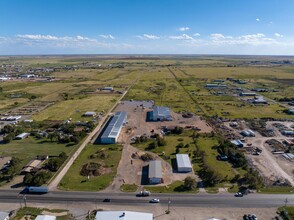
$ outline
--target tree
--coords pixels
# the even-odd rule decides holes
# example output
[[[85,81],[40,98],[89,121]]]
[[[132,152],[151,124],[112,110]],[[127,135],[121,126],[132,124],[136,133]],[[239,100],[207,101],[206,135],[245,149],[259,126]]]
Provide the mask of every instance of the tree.
[[[155,147],[159,147],[158,146],[157,142],[154,141],[152,142],[148,145],[148,150],[151,150],[157,148]]]
[[[192,190],[196,185],[196,179],[191,177],[192,176],[187,176],[189,177],[186,177],[184,181],[184,185],[185,189],[190,190]]]
[[[38,97],[35,95],[31,95],[30,99],[33,100],[31,99],[36,99]]]
[[[165,146],[167,143],[165,139],[160,137],[159,138],[158,136],[157,141],[158,146]]]
[[[52,133],[49,133],[47,137],[48,137],[49,140],[50,138],[51,143],[55,137],[56,137],[54,132],[50,132]]]
[[[32,183],[33,177],[34,176],[30,173],[26,173],[26,174],[23,179],[23,184],[27,186],[28,186]]]
[[[71,136],[70,139],[70,141],[76,143],[74,144],[78,144],[80,141],[81,140],[79,136],[73,135],[75,136]]]
[[[51,178],[52,174],[50,172],[46,171],[41,171],[37,173],[33,176],[33,177],[32,181],[30,185],[35,186],[40,186],[44,184]]]
[[[67,158],[67,154],[64,152],[62,152],[59,154],[59,158],[66,159]]]
[[[64,161],[60,158],[50,158],[48,161],[46,166],[50,171],[55,172],[59,169],[63,162]]]
[[[11,133],[15,131],[15,129],[13,125],[8,124],[4,126],[2,130],[2,132],[7,134]]]
[[[15,134],[14,133],[10,133],[3,138],[3,139],[5,143],[9,143],[15,138]]]

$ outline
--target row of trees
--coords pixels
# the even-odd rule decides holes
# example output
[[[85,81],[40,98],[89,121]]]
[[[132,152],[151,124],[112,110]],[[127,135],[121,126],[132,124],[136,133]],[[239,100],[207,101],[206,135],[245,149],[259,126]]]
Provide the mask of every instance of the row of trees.
[[[63,153],[60,153],[58,157],[50,158],[46,164],[45,163],[44,169],[41,170],[35,173],[26,173],[26,174],[23,180],[23,184],[27,186],[40,186],[48,182],[48,180],[52,177],[53,173],[51,172],[56,172],[61,166],[67,158],[67,157],[66,153],[62,152]]]
[[[16,136],[24,132],[26,130],[21,126],[17,126],[9,124],[8,124],[6,125],[5,125],[1,131],[1,133],[6,134],[3,139],[4,142],[7,143],[11,142]]]
[[[160,135],[159,134],[155,134],[155,140],[148,145],[147,150],[152,150],[158,147],[162,146],[166,146],[167,144],[166,140],[164,138],[160,137]]]

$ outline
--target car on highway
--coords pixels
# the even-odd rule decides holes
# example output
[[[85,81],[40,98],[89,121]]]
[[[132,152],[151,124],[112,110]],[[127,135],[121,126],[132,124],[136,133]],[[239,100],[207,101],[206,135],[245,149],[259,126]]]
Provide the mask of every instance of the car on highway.
[[[153,203],[159,203],[161,201],[159,199],[155,198],[153,199],[152,199],[148,202]]]
[[[108,198],[106,198],[102,201],[105,202],[110,202],[110,199]]]
[[[235,197],[243,197],[243,193],[239,192],[237,192],[236,194],[235,192]]]
[[[247,214],[243,215],[243,220],[249,220],[249,218]]]

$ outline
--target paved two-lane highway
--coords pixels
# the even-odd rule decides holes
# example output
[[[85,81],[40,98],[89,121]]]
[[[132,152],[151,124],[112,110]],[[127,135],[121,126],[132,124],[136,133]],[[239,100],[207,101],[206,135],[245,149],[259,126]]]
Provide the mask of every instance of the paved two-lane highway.
[[[104,193],[82,192],[69,192],[53,191],[46,194],[38,195],[28,194],[26,197],[27,202],[36,203],[92,203],[96,204],[103,203],[104,198],[109,198],[110,200],[109,205],[129,205],[140,206],[153,205],[148,203],[151,198],[160,198],[160,205],[166,205],[170,199],[172,206],[181,207],[217,207],[248,208],[260,208],[284,206],[286,197],[288,201],[287,205],[294,205],[294,195],[272,194],[250,194],[243,197],[236,197],[232,194],[217,194],[213,195],[209,194],[157,194],[153,194],[149,197],[136,197],[134,193]],[[2,190],[0,193],[0,202],[9,203],[18,203],[24,198],[18,191],[10,190]]]

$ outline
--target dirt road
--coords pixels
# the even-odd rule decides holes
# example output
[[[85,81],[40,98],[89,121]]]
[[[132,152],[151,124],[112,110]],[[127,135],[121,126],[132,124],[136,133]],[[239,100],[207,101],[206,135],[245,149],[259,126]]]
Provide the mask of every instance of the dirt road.
[[[73,155],[69,158],[67,162],[60,172],[54,177],[53,182],[52,180],[48,186],[50,190],[56,190],[58,185],[71,166],[82,151],[88,143],[92,142],[91,141],[96,135],[100,130],[104,124],[108,116],[114,109],[117,105],[123,98],[125,96],[129,89],[127,90],[126,90],[120,98],[107,113],[107,114],[104,115],[96,127],[88,136],[84,141]]]
[[[274,154],[271,153],[264,145],[267,139],[268,140],[272,139],[274,138],[261,137],[257,138],[252,141],[252,145],[258,147],[262,149],[262,153],[258,156],[252,156],[251,158],[253,159],[254,163],[262,172],[265,176],[271,179],[274,177],[281,177],[287,180],[294,186],[294,181],[292,177],[286,172],[281,167],[277,161]],[[286,139],[281,137],[281,140]],[[278,139],[280,138],[276,138],[274,139]]]

